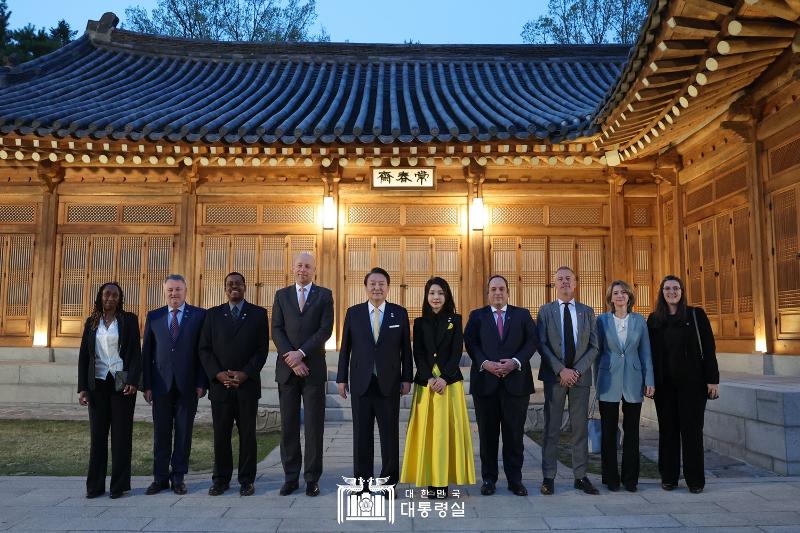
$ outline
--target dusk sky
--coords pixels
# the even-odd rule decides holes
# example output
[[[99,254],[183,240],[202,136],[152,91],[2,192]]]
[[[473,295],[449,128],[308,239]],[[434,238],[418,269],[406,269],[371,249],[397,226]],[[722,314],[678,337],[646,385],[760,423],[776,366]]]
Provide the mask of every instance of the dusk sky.
[[[324,26],[333,41],[401,43],[410,39],[424,44],[447,43],[522,43],[520,34],[524,22],[546,12],[547,0],[504,0],[488,2],[479,0],[406,0],[399,2],[372,0],[317,0],[318,16],[315,31]],[[97,20],[106,11],[114,11],[124,23],[126,6],[138,5],[149,10],[157,4],[156,0],[120,1],[85,0],[68,2],[61,0],[7,0],[11,12],[10,27],[17,28],[31,22],[37,26],[52,27],[63,17],[81,36],[89,19]]]

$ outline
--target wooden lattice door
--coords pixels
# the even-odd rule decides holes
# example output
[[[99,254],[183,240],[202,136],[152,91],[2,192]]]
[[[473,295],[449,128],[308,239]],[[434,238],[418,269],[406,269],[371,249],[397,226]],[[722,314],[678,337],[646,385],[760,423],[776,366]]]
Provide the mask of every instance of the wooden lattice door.
[[[92,311],[97,291],[104,282],[117,281],[123,290],[125,309],[137,314],[143,328],[147,312],[164,304],[162,289],[163,278],[171,271],[173,248],[173,236],[77,234],[66,234],[59,237],[60,264],[58,286],[57,331],[60,336],[77,336],[81,333],[84,320]]]
[[[33,271],[32,270],[35,240],[33,234],[0,234],[0,336],[31,336],[31,308],[30,301]]]
[[[800,338],[800,185],[795,186],[773,193],[771,199],[771,208],[773,235],[773,251],[775,278],[775,290],[777,306],[777,332],[780,339]]]
[[[461,237],[373,236],[346,236],[346,245],[344,277],[345,295],[344,308],[360,303],[366,300],[363,282],[364,275],[374,266],[379,266],[387,271],[391,278],[389,300],[407,308],[411,320],[420,315],[424,294],[424,285],[430,277],[436,275],[446,279],[452,290],[457,308],[460,300],[461,278]]]
[[[606,281],[604,237],[575,238],[571,237],[513,237],[499,236],[489,237],[490,273],[502,275],[508,279],[510,292],[510,303],[528,309],[535,318],[541,304],[554,300],[556,295],[552,281],[558,268],[562,266],[567,266],[575,270],[579,278],[577,298],[584,303],[594,308],[596,313],[603,312]]]
[[[245,277],[247,288],[245,297],[248,301],[271,309],[276,291],[292,283],[291,264],[292,258],[297,252],[308,251],[316,254],[316,237],[312,235],[205,235],[201,242],[201,253],[198,257],[200,306],[211,307],[225,302],[224,279],[229,272],[235,271],[240,273]]]

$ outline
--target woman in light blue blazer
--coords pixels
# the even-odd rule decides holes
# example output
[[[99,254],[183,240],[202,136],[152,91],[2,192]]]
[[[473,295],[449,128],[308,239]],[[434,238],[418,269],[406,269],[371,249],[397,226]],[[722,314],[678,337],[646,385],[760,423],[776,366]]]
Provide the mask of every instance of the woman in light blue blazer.
[[[599,352],[596,362],[597,392],[601,417],[601,435],[602,482],[612,491],[619,491],[621,481],[627,491],[636,492],[639,474],[639,424],[643,395],[652,398],[654,391],[654,379],[650,343],[646,320],[642,315],[632,312],[636,296],[625,281],[617,280],[611,283],[606,294],[606,302],[610,311],[600,315],[597,320]],[[623,423],[623,451],[621,476],[618,468],[617,455],[617,435],[620,399],[622,403]]]

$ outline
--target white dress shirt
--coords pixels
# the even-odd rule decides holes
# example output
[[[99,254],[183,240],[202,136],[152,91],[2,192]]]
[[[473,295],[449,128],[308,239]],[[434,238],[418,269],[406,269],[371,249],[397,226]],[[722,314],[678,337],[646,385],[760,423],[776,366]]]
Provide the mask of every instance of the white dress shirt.
[[[178,309],[177,317],[177,321],[180,327],[184,313],[186,304],[184,302]],[[173,312],[173,308],[168,306],[167,321],[168,330],[170,329],[171,325]]]
[[[295,283],[296,289],[296,295],[298,302],[298,306],[300,303],[301,288],[305,288],[305,292],[304,297],[306,301],[307,301],[309,293],[310,293],[313,283],[313,282],[303,286],[302,285]]]
[[[504,330],[503,329],[504,336],[507,322],[506,319],[507,305],[505,305],[498,311],[501,311],[501,315],[503,319],[503,324]],[[489,306],[491,312],[495,322],[497,325],[498,319],[497,309],[491,306]],[[516,363],[517,370],[521,370],[521,362],[515,357],[510,358]],[[484,371],[483,365],[487,362],[485,361],[481,366],[480,371]]]
[[[368,304],[370,315],[370,326],[374,320],[374,314],[377,310],[379,312],[378,321],[381,327],[384,316],[386,301],[384,301],[380,306],[376,308],[370,301]]]
[[[119,353],[119,338],[118,321],[115,319],[107,328],[103,319],[101,319],[96,332],[95,347],[95,377],[98,379],[105,379],[109,372],[113,374],[123,370],[124,365]]]
[[[625,345],[627,339],[627,335],[628,325],[630,314],[626,314],[625,318],[619,318],[614,314],[614,322],[616,331],[621,347]]]

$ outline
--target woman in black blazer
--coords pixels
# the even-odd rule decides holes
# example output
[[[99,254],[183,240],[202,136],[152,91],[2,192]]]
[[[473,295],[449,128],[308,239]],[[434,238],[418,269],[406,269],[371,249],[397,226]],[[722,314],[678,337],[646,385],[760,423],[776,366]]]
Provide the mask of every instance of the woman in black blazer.
[[[426,284],[421,317],[414,319],[413,336],[413,353],[417,371],[401,476],[401,482],[414,484],[419,487],[428,487],[428,498],[447,498],[449,484],[474,484],[475,474],[471,433],[463,386],[463,378],[460,368],[463,344],[462,319],[456,312],[451,289],[445,280],[434,276]]]
[[[142,369],[139,325],[137,315],[123,310],[124,296],[121,287],[113,282],[102,285],[98,291],[93,311],[86,321],[80,346],[78,366],[78,382],[79,404],[88,406],[90,425],[90,456],[87,477],[87,498],[95,498],[105,493],[105,481],[108,459],[107,449],[109,428],[111,429],[112,467],[110,487],[110,498],[118,498],[130,488],[133,418],[137,390]]]
[[[712,328],[703,309],[687,306],[682,279],[669,274],[661,282],[655,310],[648,318],[649,331],[655,382],[655,393],[654,397],[659,425],[659,469],[664,490],[670,491],[677,488],[682,457],[684,478],[691,493],[701,493],[705,485],[703,438],[704,413],[707,400],[719,398],[719,374]]]

